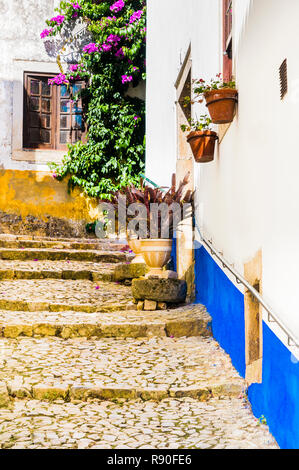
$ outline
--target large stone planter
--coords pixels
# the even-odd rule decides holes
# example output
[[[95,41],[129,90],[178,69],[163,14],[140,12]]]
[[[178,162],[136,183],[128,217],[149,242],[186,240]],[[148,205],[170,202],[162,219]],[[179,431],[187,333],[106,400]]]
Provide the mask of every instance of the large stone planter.
[[[161,275],[163,271],[162,269],[169,261],[171,257],[172,245],[172,239],[141,239],[141,252],[145,262],[150,269],[148,276],[155,275]]]
[[[136,256],[135,257],[132,262],[132,264],[145,264],[145,261],[141,253],[141,240],[136,238],[128,238],[128,244],[130,248]]]

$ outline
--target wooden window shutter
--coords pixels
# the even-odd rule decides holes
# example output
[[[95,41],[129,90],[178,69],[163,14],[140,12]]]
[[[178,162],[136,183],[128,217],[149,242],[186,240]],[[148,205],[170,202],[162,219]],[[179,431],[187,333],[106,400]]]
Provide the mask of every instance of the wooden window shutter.
[[[232,14],[233,0],[223,0],[223,76],[225,81],[230,81],[232,78],[232,21],[233,23]]]
[[[69,89],[66,85],[58,86],[52,86],[48,85],[48,80],[56,75],[43,74],[25,73],[24,84],[24,115],[23,138],[23,146],[26,148],[37,148],[42,149],[67,150],[67,144],[72,144],[84,138],[85,136],[85,127],[83,117],[83,110],[82,101],[73,102],[71,97],[84,87],[84,82],[75,82]]]

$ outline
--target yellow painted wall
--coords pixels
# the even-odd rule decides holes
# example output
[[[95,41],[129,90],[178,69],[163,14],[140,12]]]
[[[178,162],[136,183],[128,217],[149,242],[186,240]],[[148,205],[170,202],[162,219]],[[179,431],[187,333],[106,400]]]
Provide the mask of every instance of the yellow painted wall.
[[[46,216],[69,219],[76,221],[84,220],[89,222],[97,219],[97,212],[96,208],[98,204],[96,200],[87,197],[77,188],[69,195],[66,181],[59,182],[53,178],[51,173],[46,172],[42,172],[11,170],[0,170],[0,211],[25,217],[29,215],[36,217],[42,220]]]

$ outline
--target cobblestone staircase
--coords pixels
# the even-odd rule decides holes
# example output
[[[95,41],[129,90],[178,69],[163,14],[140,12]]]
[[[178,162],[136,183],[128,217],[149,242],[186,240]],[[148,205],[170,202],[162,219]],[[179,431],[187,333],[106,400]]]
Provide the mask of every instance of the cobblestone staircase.
[[[219,416],[225,417],[228,409],[252,430],[247,446],[259,447],[264,438],[268,447],[276,444],[263,426],[258,428],[246,401],[242,399],[245,385],[232,366],[229,358],[211,336],[210,317],[202,305],[190,305],[167,311],[139,312],[133,302],[130,287],[114,282],[112,273],[117,262],[129,262],[130,256],[120,244],[87,240],[30,239],[26,237],[0,236],[0,406],[0,446],[37,448],[42,447],[161,447],[227,447],[235,441],[235,447],[244,445],[244,433],[234,437],[221,429]],[[212,410],[219,419],[213,435],[201,420]],[[234,422],[233,427],[239,428],[239,422]]]

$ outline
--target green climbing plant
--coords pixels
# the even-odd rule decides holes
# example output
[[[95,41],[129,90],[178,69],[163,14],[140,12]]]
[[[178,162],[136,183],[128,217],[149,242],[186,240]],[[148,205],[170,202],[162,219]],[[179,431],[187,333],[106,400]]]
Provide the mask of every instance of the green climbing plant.
[[[48,28],[41,33],[41,38],[50,38],[58,35],[62,36],[66,29],[74,30],[74,23],[86,24],[87,31],[91,38],[91,42],[85,45],[80,52],[80,61],[69,66],[68,70],[64,71],[58,54],[57,58],[62,72],[49,82],[54,86],[70,86],[78,81],[85,81],[86,85],[80,93],[84,104],[85,118],[88,131],[86,141],[80,141],[73,145],[68,145],[68,152],[63,159],[62,164],[51,164],[53,176],[59,180],[69,176],[70,185],[82,187],[88,195],[102,199],[108,199],[111,193],[130,184],[136,184],[139,180],[138,176],[144,167],[145,147],[145,105],[144,100],[127,95],[129,88],[135,87],[146,79],[145,49],[146,43],[146,6],[144,0],[121,0],[117,1],[107,0],[80,0],[75,3],[62,1],[57,11],[58,15],[46,21]],[[79,99],[79,95],[71,97],[74,100]],[[63,47],[71,41],[67,40]]]

